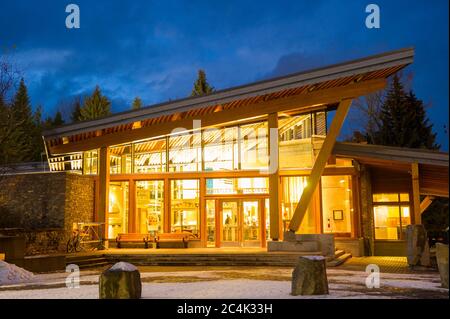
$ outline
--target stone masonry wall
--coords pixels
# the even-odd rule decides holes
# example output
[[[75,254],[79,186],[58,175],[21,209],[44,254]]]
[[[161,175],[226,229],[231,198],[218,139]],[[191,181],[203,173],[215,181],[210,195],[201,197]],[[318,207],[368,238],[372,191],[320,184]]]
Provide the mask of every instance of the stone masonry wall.
[[[364,240],[365,251],[365,255],[369,255],[369,256],[374,254],[374,224],[372,204],[372,197],[371,178],[369,169],[365,165],[361,165],[360,176],[360,187],[361,201],[362,233]]]
[[[21,235],[26,237],[26,255],[54,253],[65,251],[67,240],[71,234],[73,222],[87,222],[92,221],[94,210],[94,178],[65,172],[59,173],[37,173],[6,175],[0,177],[0,234],[9,235]]]

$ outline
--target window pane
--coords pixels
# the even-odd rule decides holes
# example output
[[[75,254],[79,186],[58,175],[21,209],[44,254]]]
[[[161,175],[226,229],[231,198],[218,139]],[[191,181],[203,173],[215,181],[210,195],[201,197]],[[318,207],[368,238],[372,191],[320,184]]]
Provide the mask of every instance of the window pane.
[[[373,194],[373,202],[396,202],[396,204],[399,200],[399,194],[397,193],[382,193],[378,194]]]
[[[265,213],[266,221],[265,219],[266,229],[266,240],[267,240],[271,239],[270,234],[270,199],[266,198],[265,201]]]
[[[115,146],[110,148],[110,174],[126,174],[131,173],[131,145],[122,145],[120,146]]]
[[[243,240],[259,240],[260,236],[259,219],[259,201],[243,201],[242,205],[243,215]]]
[[[237,144],[238,131],[238,127],[230,127],[232,128],[212,129],[208,129],[203,132],[204,153],[204,171],[229,170],[238,169],[238,142]]]
[[[261,122],[248,125],[244,125],[240,127],[240,135],[241,169],[248,170],[268,169],[268,127],[267,122]]]
[[[221,194],[268,194],[268,178],[260,177],[262,178],[226,178],[206,179],[206,192],[208,195]]]
[[[279,145],[279,164],[280,168],[305,168],[312,167],[313,159],[311,133],[312,133],[311,126],[311,115],[308,114],[283,118],[279,119],[279,134],[280,138]]]
[[[169,137],[169,171],[175,172],[192,171],[201,171],[201,133],[188,133],[190,134],[185,134]]]
[[[108,238],[116,238],[119,233],[127,233],[128,229],[129,195],[129,187],[128,182],[110,182],[109,191],[109,199],[108,222]]]
[[[342,236],[351,236],[353,212],[351,184],[351,176],[322,176],[322,202],[323,224],[323,229],[325,233],[337,233]]]
[[[388,239],[395,240],[400,239],[400,214],[398,206],[386,206],[388,205],[378,206],[374,206],[375,235],[375,239]]]
[[[152,235],[163,232],[164,212],[164,181],[136,181],[136,205],[137,233],[148,233]]]
[[[199,181],[195,179],[196,180],[171,180],[171,232],[188,232],[198,238],[200,237],[199,208]]]
[[[206,200],[206,206],[207,230],[206,235],[207,233],[207,246],[210,247],[215,247],[216,243],[216,223],[215,204],[215,200]]]
[[[282,205],[282,213],[283,231],[287,231],[289,227],[289,223],[302,194],[303,190],[307,184],[307,178],[302,176],[297,176],[295,177],[286,177],[282,179],[283,188]],[[311,233],[316,233],[316,226],[314,213],[310,205],[307,210],[306,214],[298,231],[298,233],[308,234]]]
[[[134,172],[138,173],[161,172],[166,171],[166,139],[158,139],[134,144]]]
[[[400,201],[403,202],[409,202],[409,194],[407,193],[400,193]]]
[[[84,174],[89,175],[97,174],[98,170],[98,151],[96,150],[90,150],[92,151],[88,151],[84,152]]]

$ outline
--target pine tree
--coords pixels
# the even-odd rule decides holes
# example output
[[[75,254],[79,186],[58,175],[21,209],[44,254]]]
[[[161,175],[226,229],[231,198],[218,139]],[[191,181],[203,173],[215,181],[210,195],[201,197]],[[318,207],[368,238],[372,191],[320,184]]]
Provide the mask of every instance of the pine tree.
[[[200,96],[204,95],[209,94],[215,91],[213,87],[209,85],[208,81],[207,83],[206,75],[205,71],[200,69],[198,72],[198,77],[194,84],[194,87],[192,91],[191,96]]]
[[[142,107],[142,100],[138,97],[136,97],[133,101],[132,105],[132,109],[134,110],[139,109]]]
[[[57,111],[52,121],[53,128],[54,127],[60,126],[64,124],[64,120],[60,111]]]
[[[77,97],[74,101],[73,106],[72,105],[73,110],[71,116],[71,120],[72,122],[76,122],[80,121],[81,115],[81,108],[82,102],[81,97]]]
[[[99,86],[96,86],[95,90],[91,96],[85,99],[84,104],[80,111],[80,115],[79,119],[83,121],[84,120],[90,120],[106,116],[111,114],[110,108],[111,104],[107,97],[102,95]]]
[[[435,149],[440,147],[435,144],[436,134],[432,133],[432,128],[426,115],[424,104],[421,100],[417,99],[413,92],[405,93],[403,86],[398,76],[394,75],[392,82],[380,111],[379,116],[379,127],[377,131],[373,132],[368,132],[369,143],[383,145],[416,148],[424,148]]]

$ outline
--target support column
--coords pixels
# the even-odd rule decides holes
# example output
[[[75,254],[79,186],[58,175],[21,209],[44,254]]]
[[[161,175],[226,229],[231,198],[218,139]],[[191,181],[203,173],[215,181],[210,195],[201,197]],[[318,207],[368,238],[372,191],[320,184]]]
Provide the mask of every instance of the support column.
[[[419,178],[419,166],[417,162],[411,164],[412,187],[413,204],[414,220],[414,224],[421,224],[421,212],[420,203],[421,205],[420,199]]]
[[[270,113],[268,119],[268,129],[269,151],[269,199],[270,221],[270,237],[275,241],[280,240],[280,208],[281,204],[280,195],[280,187],[279,164],[279,148],[278,125],[278,113]],[[265,225],[265,221],[261,221],[261,225]]]
[[[98,217],[98,222],[105,223],[104,226],[99,228],[100,234],[101,239],[107,239],[107,233],[108,227],[107,222],[109,206],[109,191],[110,171],[109,150],[108,146],[100,148],[99,161],[99,167],[98,171],[99,179],[99,194]]]
[[[337,138],[340,132],[341,128],[349,110],[352,101],[350,98],[346,100],[342,100],[339,104],[335,116],[317,157],[315,160],[311,173],[308,179],[307,185],[303,191],[302,195],[289,224],[289,230],[294,233],[298,230],[305,215],[313,194],[319,182],[324,169],[331,154]]]

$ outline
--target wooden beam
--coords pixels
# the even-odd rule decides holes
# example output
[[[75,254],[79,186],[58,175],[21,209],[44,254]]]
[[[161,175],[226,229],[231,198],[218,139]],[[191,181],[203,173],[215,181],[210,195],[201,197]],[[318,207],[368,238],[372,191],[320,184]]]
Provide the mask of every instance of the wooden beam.
[[[336,113],[329,130],[317,157],[310,175],[307,182],[307,185],[304,189],[302,195],[289,224],[289,230],[295,233],[298,230],[305,215],[313,194],[319,182],[329,157],[331,155],[334,145],[339,134],[344,121],[347,115],[352,102],[350,99],[345,99],[339,103]]]
[[[420,195],[419,174],[419,166],[417,162],[411,164],[412,189],[413,203],[414,221],[415,224],[421,224],[421,220],[420,199]]]
[[[268,119],[269,152],[270,169],[269,180],[269,201],[270,223],[270,237],[276,242],[280,237],[279,227],[280,225],[279,219],[281,202],[280,197],[280,185],[279,166],[278,123],[278,113],[270,113]],[[276,130],[276,134],[271,134],[274,128]],[[263,222],[260,224],[264,224],[264,220]]]
[[[421,214],[430,206],[434,199],[434,197],[432,196],[426,196],[422,201],[420,204],[420,212]]]
[[[326,104],[336,103],[344,99],[349,99],[369,94],[385,88],[386,84],[386,79],[374,79],[344,86],[310,92],[282,98],[261,102],[244,106],[234,109],[230,109],[201,116],[201,124],[202,128],[259,116],[264,116],[271,113],[292,110],[301,110],[306,112],[322,108]],[[191,131],[194,127],[193,120],[198,120],[199,116],[193,116],[188,118],[180,119],[176,121],[157,124],[137,129],[113,133],[72,143],[49,146],[49,151],[52,155],[91,150],[105,146],[120,144],[142,139],[150,138],[170,134],[175,128],[184,128]]]
[[[99,165],[98,169],[99,181],[99,193],[98,216],[98,222],[105,223],[104,227],[100,227],[100,235],[102,239],[108,238],[107,232],[108,228],[107,222],[109,206],[109,192],[110,170],[109,151],[109,147],[101,147],[99,154]]]

